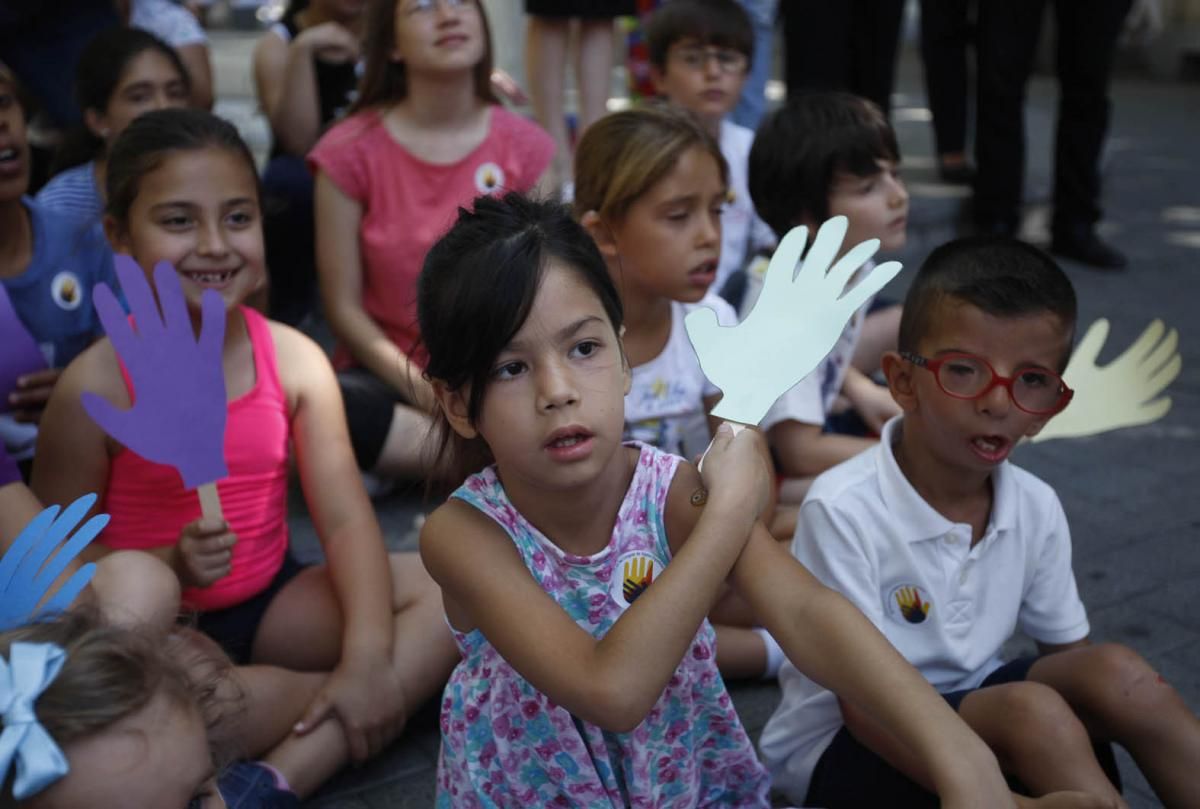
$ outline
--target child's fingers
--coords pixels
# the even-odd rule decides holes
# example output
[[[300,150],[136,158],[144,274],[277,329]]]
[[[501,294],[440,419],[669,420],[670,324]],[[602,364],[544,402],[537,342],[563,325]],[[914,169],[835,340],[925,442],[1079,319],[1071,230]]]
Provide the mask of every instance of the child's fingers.
[[[325,720],[332,711],[333,707],[332,701],[325,692],[321,691],[308,706],[301,718],[293,727],[293,731],[298,735],[307,734]]]

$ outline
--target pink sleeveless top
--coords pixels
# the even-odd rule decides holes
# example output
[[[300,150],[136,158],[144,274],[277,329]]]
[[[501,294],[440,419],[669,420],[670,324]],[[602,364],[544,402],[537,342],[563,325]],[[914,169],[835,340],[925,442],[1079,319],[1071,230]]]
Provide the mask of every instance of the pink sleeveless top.
[[[217,483],[224,515],[239,540],[234,546],[230,574],[207,588],[183,590],[184,607],[204,611],[220,609],[241,603],[264,589],[280,569],[288,545],[287,508],[287,468],[290,425],[287,398],[280,384],[274,347],[267,320],[255,310],[240,307],[252,345],[255,367],[255,383],[250,391],[228,404],[224,450],[229,476]],[[100,510],[112,516],[102,536],[103,544],[114,549],[146,549],[176,544],[182,527],[202,516],[197,492],[185,489],[175,468],[151,462],[125,448],[111,460],[108,487]],[[120,369],[131,398],[134,391],[124,366]]]

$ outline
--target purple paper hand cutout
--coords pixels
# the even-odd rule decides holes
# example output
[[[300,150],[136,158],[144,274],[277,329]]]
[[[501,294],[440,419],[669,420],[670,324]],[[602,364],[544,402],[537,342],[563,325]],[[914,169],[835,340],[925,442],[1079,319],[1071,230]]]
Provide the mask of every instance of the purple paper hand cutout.
[[[134,402],[130,410],[119,410],[102,397],[86,392],[81,399],[85,410],[112,438],[150,461],[177,467],[188,490],[227,476],[223,449],[227,406],[222,359],[225,318],[224,302],[216,292],[206,291],[202,296],[200,336],[197,341],[177,273],[168,262],[158,262],[153,272],[162,313],[140,267],[129,256],[117,255],[114,266],[133,315],[133,323],[125,316],[112,291],[103,283],[94,290],[94,303],[106,332],[132,381]]]
[[[26,374],[45,369],[47,365],[46,360],[32,336],[18,316],[4,287],[0,284],[0,409],[0,413],[9,411],[8,396],[16,387],[17,379]]]

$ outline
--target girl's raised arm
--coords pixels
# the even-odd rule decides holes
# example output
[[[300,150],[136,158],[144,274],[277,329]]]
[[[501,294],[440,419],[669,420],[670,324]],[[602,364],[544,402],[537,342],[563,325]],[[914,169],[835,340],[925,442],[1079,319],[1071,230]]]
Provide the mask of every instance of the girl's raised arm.
[[[432,388],[406,354],[398,348],[362,307],[363,269],[359,237],[363,213],[361,204],[344,193],[324,172],[318,171],[315,184],[316,238],[318,276],[325,313],[335,334],[347,347],[358,362],[409,398],[410,402],[424,409],[431,409],[434,402]]]
[[[707,506],[697,520],[690,539],[660,575],[599,641],[578,626],[532,577],[509,537],[499,525],[465,502],[453,499],[429,516],[421,534],[421,556],[434,579],[442,586],[448,619],[462,632],[477,627],[500,654],[536,688],[577,716],[607,730],[626,732],[637,726],[647,715],[687,652],[762,506],[765,474],[752,432],[734,437],[722,429],[706,462],[705,472],[711,491]],[[672,483],[667,510],[686,508],[694,491],[703,485],[694,470]]]

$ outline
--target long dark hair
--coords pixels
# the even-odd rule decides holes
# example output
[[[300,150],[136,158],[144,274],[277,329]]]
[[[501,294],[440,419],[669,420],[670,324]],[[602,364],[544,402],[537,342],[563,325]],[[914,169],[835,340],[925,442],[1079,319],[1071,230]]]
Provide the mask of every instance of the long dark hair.
[[[395,46],[395,8],[401,0],[371,0],[364,22],[365,39],[363,52],[365,67],[358,89],[358,96],[350,111],[351,114],[369,108],[402,100],[407,94],[407,76],[404,64],[393,60],[392,56]],[[493,62],[490,28],[485,10],[479,0],[473,0],[481,19],[484,42],[484,54],[473,70],[476,96],[485,102],[498,103],[490,84]]]
[[[621,300],[593,239],[572,217],[569,208],[556,202],[531,200],[513,191],[500,198],[485,196],[476,199],[471,210],[460,208],[455,224],[427,253],[418,284],[418,314],[423,345],[429,355],[425,375],[454,391],[468,388],[468,416],[473,423],[478,419],[495,359],[521,328],[529,314],[548,263],[553,261],[574,271],[598,297],[616,333],[624,320]],[[464,441],[455,434],[439,411],[438,422],[442,467],[435,476],[444,485],[456,485],[491,459],[483,440]]]
[[[80,111],[105,111],[127,68],[134,59],[149,50],[156,50],[167,59],[178,73],[187,93],[191,91],[190,78],[176,51],[151,33],[135,28],[117,27],[102,31],[93,38],[81,54],[76,73],[74,92]],[[69,133],[56,153],[51,169],[52,174],[94,159],[103,153],[105,143],[84,124],[80,123]]]

